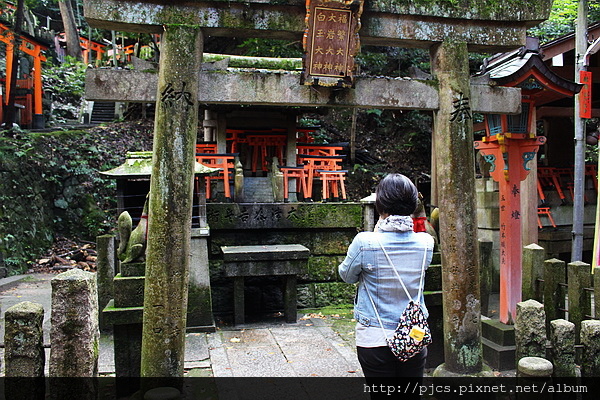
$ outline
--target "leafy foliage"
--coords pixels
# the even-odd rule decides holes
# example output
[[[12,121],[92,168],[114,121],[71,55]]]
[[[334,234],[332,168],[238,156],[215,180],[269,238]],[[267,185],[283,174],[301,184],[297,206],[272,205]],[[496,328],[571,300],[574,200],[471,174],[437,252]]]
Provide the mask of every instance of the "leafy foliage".
[[[116,215],[116,196],[114,180],[104,178],[98,173],[121,164],[127,151],[151,150],[152,126],[150,122],[142,123],[138,122],[124,124],[113,124],[110,128],[100,126],[87,131],[59,131],[48,133],[22,133],[16,138],[0,138],[0,219],[0,251],[6,255],[5,260],[13,272],[23,272],[27,267],[26,262],[50,245],[55,235],[61,234],[71,237],[80,237],[88,240],[113,228]]]
[[[252,38],[244,41],[238,47],[242,50],[244,55],[249,56],[269,57],[288,58],[301,57],[303,53],[300,42],[291,42],[283,40],[256,38]]]
[[[578,0],[554,0],[552,10],[549,18],[536,27],[532,28],[528,31],[529,35],[539,38],[542,43],[547,42],[574,31],[574,26],[577,16]],[[600,20],[600,3],[595,2],[588,2],[589,6],[588,20],[591,24]]]
[[[44,67],[43,89],[46,96],[50,98],[52,103],[50,119],[53,122],[62,122],[67,119],[78,119],[85,90],[85,77],[86,65],[71,58],[67,57],[64,63],[57,65],[48,62]]]
[[[376,76],[405,77],[409,75],[409,68],[414,66],[424,71],[430,70],[429,56],[428,52],[422,49],[410,48],[387,47],[365,46],[361,50],[357,57],[357,61],[361,72],[367,75]]]

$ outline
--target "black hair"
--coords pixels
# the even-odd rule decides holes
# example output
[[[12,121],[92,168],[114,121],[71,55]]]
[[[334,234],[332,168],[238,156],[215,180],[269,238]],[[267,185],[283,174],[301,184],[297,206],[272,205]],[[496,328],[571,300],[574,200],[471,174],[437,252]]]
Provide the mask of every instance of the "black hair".
[[[395,173],[386,175],[381,181],[377,187],[376,192],[375,206],[377,211],[380,215],[385,214],[407,216],[413,213],[417,207],[418,203],[418,190],[411,180],[402,174]]]

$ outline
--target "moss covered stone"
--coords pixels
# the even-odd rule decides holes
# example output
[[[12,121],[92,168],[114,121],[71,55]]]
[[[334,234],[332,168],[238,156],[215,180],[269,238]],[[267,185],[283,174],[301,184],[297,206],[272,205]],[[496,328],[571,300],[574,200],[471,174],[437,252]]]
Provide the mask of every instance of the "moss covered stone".
[[[352,304],[355,294],[355,285],[335,282],[328,283],[315,283],[300,285],[298,285],[298,306],[302,308],[308,308],[321,307],[333,305],[343,305]]]
[[[474,0],[377,0],[366,3],[365,7],[367,10],[393,13],[466,19],[503,20],[517,21],[540,20],[548,18],[552,5],[552,0],[490,0],[486,1]]]
[[[209,226],[213,229],[269,229],[280,228],[284,229],[299,228],[354,228],[362,226],[362,206],[358,203],[333,203],[329,204],[293,203],[236,203],[228,204],[207,204],[207,214]]]
[[[44,367],[45,357],[43,345],[43,333],[42,326],[44,314],[44,310],[42,305],[30,302],[21,302],[7,309],[4,318],[6,322],[5,335],[5,377],[26,377],[31,378],[44,376]]]
[[[308,261],[308,273],[300,276],[300,279],[304,281],[339,281],[338,268],[339,264],[344,260],[345,256],[317,256],[313,257],[310,257]]]
[[[203,42],[202,32],[198,29],[183,26],[166,25],[161,40],[161,52],[155,123],[151,185],[149,197],[149,216],[144,303],[144,316],[141,377],[175,377],[183,375],[187,293],[190,266],[192,209],[195,143],[198,126],[198,72],[201,65]]]

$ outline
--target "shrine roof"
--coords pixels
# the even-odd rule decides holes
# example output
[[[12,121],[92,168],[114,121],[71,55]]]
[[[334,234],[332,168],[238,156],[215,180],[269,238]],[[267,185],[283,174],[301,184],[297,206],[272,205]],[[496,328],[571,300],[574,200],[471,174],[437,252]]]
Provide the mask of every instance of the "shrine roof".
[[[481,74],[489,74],[490,78],[499,86],[520,87],[524,95],[535,100],[537,107],[554,101],[573,96],[581,90],[582,85],[566,79],[560,76],[550,69],[544,62],[541,54],[536,50],[532,50],[525,47],[515,51],[501,55],[485,66]]]
[[[126,160],[122,165],[107,171],[99,172],[102,174],[114,178],[135,178],[150,177],[152,170],[152,151],[146,151],[144,152],[128,152],[126,156]],[[195,161],[195,174],[206,175],[212,174],[218,172],[221,168],[213,168],[205,166]]]
[[[562,36],[540,46],[544,62],[558,55],[574,50],[575,46],[575,32],[570,33]],[[590,43],[599,38],[600,36],[600,23],[596,23],[589,26],[587,30],[587,38]]]

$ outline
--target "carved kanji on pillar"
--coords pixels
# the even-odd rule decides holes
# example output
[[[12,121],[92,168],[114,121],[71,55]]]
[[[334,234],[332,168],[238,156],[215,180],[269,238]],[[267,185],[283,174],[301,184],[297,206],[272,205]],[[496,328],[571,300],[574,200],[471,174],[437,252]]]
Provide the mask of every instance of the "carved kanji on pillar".
[[[546,138],[542,136],[536,137],[532,134],[514,134],[506,133],[488,136],[481,141],[475,141],[475,148],[481,152],[485,161],[491,164],[490,173],[493,179],[499,183],[500,233],[500,321],[507,324],[512,324],[515,318],[516,304],[521,301],[522,283],[522,250],[520,182],[526,178],[530,171],[529,162],[535,158],[539,146],[545,143]]]

